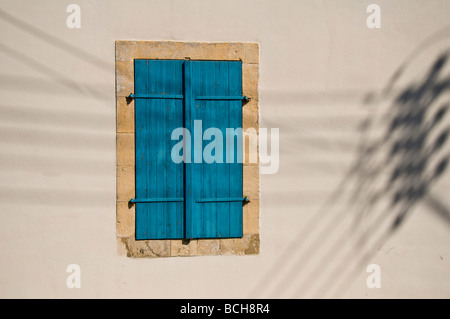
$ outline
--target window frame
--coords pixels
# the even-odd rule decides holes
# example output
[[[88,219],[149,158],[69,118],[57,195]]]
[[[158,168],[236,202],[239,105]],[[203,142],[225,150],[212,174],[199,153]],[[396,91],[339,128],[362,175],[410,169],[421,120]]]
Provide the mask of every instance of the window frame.
[[[254,128],[257,136],[258,128],[258,111],[259,45],[255,43],[215,43],[193,42],[155,41],[116,41],[116,157],[117,161],[116,190],[116,232],[119,255],[131,257],[156,257],[206,255],[245,255],[258,254],[260,249],[259,224],[260,217],[259,178],[259,160],[255,163],[243,162],[243,195],[250,200],[243,208],[243,238],[201,239],[186,240],[182,239],[159,239],[135,240],[135,205],[129,203],[130,198],[134,198],[135,177],[134,167],[135,163],[134,136],[134,100],[129,98],[130,94],[134,92],[134,59],[175,59],[238,61],[242,61],[242,86],[243,94],[252,100],[242,106],[242,112],[243,130]]]

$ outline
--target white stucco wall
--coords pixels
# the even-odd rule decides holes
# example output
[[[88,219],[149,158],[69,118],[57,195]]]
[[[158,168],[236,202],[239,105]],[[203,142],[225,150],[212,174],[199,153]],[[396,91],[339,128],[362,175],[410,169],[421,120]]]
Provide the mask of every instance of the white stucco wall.
[[[450,152],[445,133],[450,126],[450,115],[446,113],[431,127],[412,121],[383,140],[378,137],[388,132],[395,116],[414,113],[415,104],[397,99],[397,95],[426,82],[430,68],[450,46],[449,1],[331,1],[166,1],[73,1],[81,6],[81,29],[66,28],[66,8],[72,1],[35,1],[1,0],[0,20],[0,297],[58,298],[133,297],[156,298],[338,297],[371,298],[450,297],[450,187],[449,170],[445,169],[428,185],[427,179]],[[245,41],[260,43],[260,126],[280,128],[280,169],[276,175],[261,175],[261,254],[256,256],[181,257],[149,259],[132,259],[118,256],[115,229],[115,99],[114,40]],[[425,195],[406,202],[415,204],[394,232],[383,238],[383,246],[377,240],[397,217],[399,206],[388,207],[396,190],[408,190],[411,184],[426,186]],[[432,118],[449,99],[449,66],[444,64],[433,84],[440,83],[438,92],[425,87],[436,98],[427,104],[423,118]],[[433,150],[422,145],[405,155],[387,156],[396,140],[407,142],[414,131],[430,145],[441,136],[442,143]],[[397,157],[407,162],[410,157],[423,159],[424,167],[401,176],[390,190],[380,178],[392,176],[391,167],[402,167]],[[66,285],[66,265],[80,264],[82,288],[69,290]],[[381,266],[381,289],[369,289],[366,285],[366,266],[373,263]],[[373,2],[381,6],[381,29],[368,29],[366,7]],[[376,147],[374,152],[363,156],[359,145]],[[359,159],[363,165],[349,173]],[[399,77],[392,82],[392,76],[400,69]]]

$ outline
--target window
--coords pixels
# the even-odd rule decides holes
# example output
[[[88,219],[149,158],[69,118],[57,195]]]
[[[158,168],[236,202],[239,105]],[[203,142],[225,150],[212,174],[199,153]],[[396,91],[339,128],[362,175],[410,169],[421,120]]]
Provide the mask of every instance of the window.
[[[119,254],[130,257],[158,257],[194,255],[246,255],[259,253],[259,163],[244,161],[250,155],[239,146],[244,141],[241,129],[253,128],[256,135],[258,128],[258,98],[259,48],[257,43],[212,43],[157,41],[116,41],[117,169],[116,229]],[[248,96],[249,100],[243,101],[243,96]],[[253,136],[252,143],[258,142]]]
[[[131,200],[136,204],[136,239],[215,238],[242,237],[242,207],[244,199],[242,193],[242,81],[242,66],[240,61],[193,61],[171,60],[134,60],[135,78],[135,117],[136,199]],[[186,128],[185,135],[181,136],[181,142],[171,139],[178,128]],[[185,159],[181,164],[177,161],[179,150],[183,153]],[[178,144],[185,144],[178,150],[173,148]],[[185,158],[188,152],[190,158]]]

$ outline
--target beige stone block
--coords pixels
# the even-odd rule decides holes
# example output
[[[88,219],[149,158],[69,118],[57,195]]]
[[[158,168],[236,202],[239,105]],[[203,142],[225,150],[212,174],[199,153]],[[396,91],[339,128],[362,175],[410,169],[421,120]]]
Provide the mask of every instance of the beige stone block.
[[[205,45],[204,49],[206,57],[210,57],[211,60],[228,60],[229,58],[231,45],[227,43],[210,43],[212,44]]]
[[[170,256],[170,240],[136,240],[132,237],[124,237],[120,238],[122,247],[119,248],[119,252],[124,251],[128,257],[134,257],[138,258],[145,257],[166,257]]]
[[[218,60],[238,60],[243,58],[244,54],[243,48],[240,43],[211,43],[206,46],[204,54],[205,54],[205,59]]]
[[[188,58],[193,59],[204,59],[205,57],[205,48],[204,44],[198,43],[178,42],[173,44],[172,55],[174,59],[184,59]]]
[[[135,142],[134,137],[135,137],[133,133],[118,133],[116,136],[117,158],[117,165],[122,166],[135,166]]]
[[[244,164],[251,165],[257,165],[259,161],[258,133],[259,126],[258,111],[258,101],[252,100],[243,106],[242,113],[243,127],[243,131],[244,145],[243,143],[245,159],[244,160]]]
[[[167,58],[178,59],[182,59],[189,58],[193,60],[240,60],[244,55],[243,47],[238,43],[224,43],[190,42],[174,42],[165,44],[164,50],[164,54]]]
[[[123,62],[131,61],[134,59],[184,59],[188,57],[191,59],[207,60],[245,60],[245,49],[243,43],[234,43],[220,42],[216,43],[204,42],[190,42],[168,41],[116,41],[116,61]],[[252,64],[255,59],[250,59]]]
[[[256,100],[251,100],[244,105],[243,104],[242,113],[243,129],[251,128],[255,128],[257,131],[259,127],[259,120],[258,101]]]
[[[116,95],[119,96],[124,97],[128,96],[132,93],[134,93],[134,66],[133,61],[116,61]]]
[[[237,238],[221,239],[221,254],[226,255],[247,255],[258,254],[260,245],[259,236],[258,234],[246,234],[241,238]]]
[[[243,233],[246,234],[259,234],[259,213],[260,211],[259,200],[252,200],[243,206]]]
[[[127,237],[134,236],[135,232],[135,206],[127,202],[117,202],[116,206],[117,230],[117,236],[122,237]]]
[[[116,55],[115,57],[116,61],[132,61],[133,59],[135,48],[138,42],[134,41],[116,41]]]
[[[232,60],[237,60],[244,61],[245,57],[245,48],[244,43],[232,43],[232,46],[230,47],[229,54],[229,59]]]
[[[243,61],[244,63],[253,64],[258,64],[259,62],[259,44],[257,43],[245,43],[244,45],[245,55]]]
[[[134,52],[134,59],[183,59],[187,58],[196,59],[207,59],[207,53],[209,48],[208,43],[192,42],[161,41],[144,41],[140,42],[137,42]]]
[[[248,198],[250,200],[259,200],[259,167],[257,166],[248,166],[244,165],[243,168],[243,192],[244,196]]]
[[[171,240],[171,256],[188,256],[197,255],[197,240],[189,240],[189,241],[179,239],[181,240]]]
[[[166,42],[160,41],[141,41],[137,42],[135,48],[133,52],[134,54],[133,58],[136,59],[175,59],[174,52],[176,48],[176,43],[170,41]]]
[[[116,117],[117,123],[117,133],[135,133],[135,124],[134,120],[135,104],[134,99],[128,99],[125,97],[118,97],[117,100],[117,119]]]
[[[180,42],[172,44],[171,53],[174,59],[182,59],[189,58],[193,60],[214,60],[225,59],[228,53],[226,49],[213,43],[189,42]]]
[[[259,69],[259,65],[257,64],[243,64],[242,68],[243,78],[243,95],[248,97],[252,99],[259,100],[258,91]]]
[[[246,245],[247,244],[244,238],[245,237],[241,238],[234,238],[220,239],[221,249],[221,254],[224,255],[245,255]]]
[[[258,165],[259,161],[259,153],[258,138],[258,134],[256,130],[252,128],[249,128],[244,131],[243,132],[243,152],[244,156],[243,161],[244,165]]]
[[[220,252],[220,240],[218,239],[199,239],[198,242],[197,247],[197,251],[198,255],[218,255]]]
[[[172,42],[168,51],[168,54],[170,54],[170,58],[173,59],[184,59],[191,56],[194,52],[199,52],[199,50],[195,50],[195,46],[190,43],[186,42]]]
[[[135,197],[135,166],[117,166],[117,201],[124,201],[128,202],[131,199]]]

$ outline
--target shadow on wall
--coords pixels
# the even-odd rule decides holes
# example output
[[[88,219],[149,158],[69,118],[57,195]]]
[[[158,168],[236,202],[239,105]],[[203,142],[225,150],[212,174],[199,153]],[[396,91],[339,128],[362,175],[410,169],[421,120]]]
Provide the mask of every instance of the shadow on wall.
[[[3,146],[0,156],[0,170],[3,182],[0,186],[0,202],[14,207],[19,206],[42,205],[60,207],[108,207],[111,202],[111,189],[107,189],[114,179],[110,168],[114,168],[114,157],[104,156],[114,148],[115,143],[111,130],[114,120],[110,111],[114,104],[114,87],[103,83],[87,83],[73,78],[66,71],[42,62],[34,56],[34,52],[19,50],[14,43],[7,44],[4,40],[0,45],[0,53],[17,62],[30,71],[24,75],[0,74],[0,91],[15,94],[24,94],[33,97],[33,104],[25,105],[12,105],[4,95],[0,107],[0,141]],[[57,49],[58,57],[69,64],[88,65],[95,72],[114,75],[114,64],[104,60],[79,47],[59,38],[44,30],[0,9],[0,22],[12,26],[17,33],[23,32],[31,39],[38,40],[32,49],[41,52],[52,52]],[[78,177],[89,178],[90,185],[78,185],[73,181]],[[28,178],[23,176],[33,176],[28,185],[16,186],[24,183],[16,182]],[[63,97],[68,97],[69,104],[61,101]]]
[[[56,37],[51,34],[32,25],[0,9],[0,20],[9,24],[46,44],[48,47],[57,48],[63,51],[69,56],[100,70],[110,72],[114,70],[114,63],[109,63],[77,46]],[[67,89],[72,93],[88,96],[92,98],[107,101],[110,97],[107,88],[96,88],[93,84],[80,83],[74,80],[64,72],[58,71],[19,51],[9,46],[4,43],[0,43],[0,51],[6,55],[33,69],[61,87]],[[45,92],[50,89],[50,93],[55,93],[51,83],[43,86],[42,79],[38,79],[31,77],[20,77],[15,79],[7,76],[11,78],[5,82],[11,89],[18,88],[10,82],[16,80],[22,84],[29,84],[29,87],[32,91],[38,89]]]
[[[307,297],[311,298],[342,297],[354,281],[365,268],[379,249],[402,225],[418,203],[424,204],[450,225],[450,211],[438,196],[430,194],[430,189],[447,169],[450,154],[448,141],[450,130],[449,119],[450,65],[450,50],[444,50],[430,63],[426,72],[420,77],[407,77],[406,84],[397,85],[399,80],[406,77],[405,72],[420,50],[416,50],[399,69],[381,94],[368,94],[364,102],[370,111],[359,127],[361,136],[353,163],[344,178],[319,211],[304,226],[293,241],[252,290],[250,296],[276,298],[289,294],[291,298]],[[448,39],[449,31],[447,27],[444,32],[440,32],[437,40]],[[266,278],[279,278],[269,283]],[[312,260],[318,262],[311,267]]]
[[[22,19],[16,17],[3,10],[0,9],[0,19],[20,30],[21,30],[53,47],[58,48],[64,51],[68,54],[82,61],[90,64],[91,66],[102,69],[105,71],[111,71],[112,64],[106,61],[77,46],[63,40],[26,22]]]

